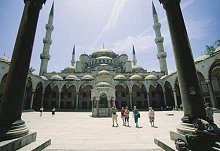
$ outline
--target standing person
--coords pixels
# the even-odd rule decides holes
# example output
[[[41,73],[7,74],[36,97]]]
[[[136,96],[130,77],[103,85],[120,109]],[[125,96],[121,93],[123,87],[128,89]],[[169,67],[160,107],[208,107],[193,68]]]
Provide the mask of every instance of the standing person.
[[[40,115],[41,117],[44,109],[42,106],[40,109]]]
[[[151,108],[153,107],[149,107],[149,113],[148,111],[149,116],[148,114],[149,118],[149,120],[152,128],[154,125],[155,114],[153,109]]]
[[[125,126],[129,126],[129,111],[128,107],[126,107],[124,112],[125,120]],[[127,122],[128,125],[126,125]]]
[[[112,120],[113,124],[112,127],[114,127],[114,121],[117,125],[118,127],[117,115],[118,117],[117,113],[117,109],[115,105],[113,105],[112,109],[111,107],[112,116]]]
[[[136,129],[137,128],[139,127],[138,123],[138,119],[140,115],[140,114],[137,108],[136,107],[135,105],[134,108],[133,113],[134,117],[134,121],[136,125]]]
[[[52,118],[55,114],[55,108],[53,108],[52,111]]]
[[[121,117],[123,122],[123,126],[125,126],[125,115],[124,114],[125,110],[123,106],[121,109]]]
[[[204,105],[206,106],[205,111],[206,109],[206,117],[208,118],[209,122],[213,123],[214,122],[213,115],[214,113],[212,107],[209,107],[211,106],[207,103]]]

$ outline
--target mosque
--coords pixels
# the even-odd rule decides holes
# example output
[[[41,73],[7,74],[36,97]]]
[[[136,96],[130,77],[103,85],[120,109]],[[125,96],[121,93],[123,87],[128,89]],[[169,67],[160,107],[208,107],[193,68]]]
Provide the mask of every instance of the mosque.
[[[54,7],[52,6],[46,26],[46,35],[43,41],[44,44],[43,51],[40,56],[41,60],[40,70],[39,74],[33,73],[29,73],[27,78],[26,89],[23,104],[23,110],[33,110],[38,111],[42,105],[46,109],[50,110],[54,107],[62,111],[71,110],[80,111],[85,110],[92,111],[92,116],[109,116],[112,105],[115,104],[117,108],[128,106],[130,109],[135,105],[140,109],[147,110],[149,106],[160,109],[162,108],[169,107],[179,108],[182,104],[178,81],[178,77],[176,72],[168,74],[166,59],[167,54],[164,50],[163,43],[163,38],[160,31],[161,24],[159,22],[157,13],[153,4],[152,6],[154,23],[153,28],[155,32],[155,43],[157,46],[157,56],[160,66],[160,71],[146,71],[143,67],[137,66],[137,61],[135,53],[135,48],[133,45],[133,56],[132,60],[129,60],[127,54],[117,54],[112,50],[104,48],[97,50],[90,54],[81,54],[78,61],[75,58],[75,53],[76,49],[74,45],[72,55],[71,66],[64,69],[59,72],[47,72],[48,63],[50,59],[50,55],[49,53],[52,42],[51,36],[53,29]],[[212,55],[204,55],[195,59],[195,64],[202,94],[204,99],[204,103],[208,103],[215,108],[220,108],[220,48],[219,46]],[[4,56],[0,56],[0,106],[3,96],[8,72],[10,64],[10,59]]]

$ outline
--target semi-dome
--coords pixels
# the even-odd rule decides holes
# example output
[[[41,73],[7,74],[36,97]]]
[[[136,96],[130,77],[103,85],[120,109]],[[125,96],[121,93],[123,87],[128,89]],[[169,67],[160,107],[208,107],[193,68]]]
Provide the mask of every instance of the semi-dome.
[[[100,71],[99,70],[98,75],[110,75],[110,73],[108,71],[104,70]]]
[[[110,87],[110,84],[106,82],[100,82],[95,86],[100,87]]]
[[[145,77],[145,80],[157,80],[159,78],[155,75],[149,75]]]
[[[106,59],[111,60],[113,59],[107,56],[101,56],[96,58],[97,60]]]
[[[95,78],[93,76],[89,75],[85,75],[80,79],[85,80],[93,80]]]
[[[142,77],[141,76],[136,74],[137,75],[133,75],[128,79],[135,80],[142,80]]]
[[[114,78],[114,80],[126,80],[127,78],[123,75],[116,75]]]
[[[41,78],[42,79],[46,81],[49,80],[44,76],[40,76]]]
[[[79,80],[79,78],[77,76],[73,75],[69,75],[64,79],[67,80]]]
[[[113,58],[117,55],[111,50],[109,49],[99,49],[97,50],[93,53],[91,55],[92,58],[98,58],[96,57],[106,56],[112,58]]]
[[[200,56],[194,59],[195,62],[199,62],[204,60],[210,57],[210,55],[204,55]]]
[[[60,76],[58,75],[55,75],[51,76],[50,80],[54,80],[61,81],[64,79]]]

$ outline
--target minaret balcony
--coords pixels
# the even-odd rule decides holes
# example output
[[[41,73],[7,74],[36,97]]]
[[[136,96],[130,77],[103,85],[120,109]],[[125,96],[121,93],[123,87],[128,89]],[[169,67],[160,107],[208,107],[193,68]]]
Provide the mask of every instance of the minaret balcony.
[[[46,30],[51,30],[51,32],[54,28],[55,27],[51,24],[46,24],[45,26]]]
[[[43,42],[44,44],[47,43],[51,45],[52,44],[52,40],[49,38],[43,38]]]
[[[156,36],[155,41],[156,44],[160,42],[162,43],[164,40],[164,38],[162,37],[157,37]]]
[[[154,30],[157,30],[161,28],[161,24],[158,22],[159,23],[155,23],[153,26]]]
[[[50,59],[50,55],[49,54],[41,53],[40,55],[40,59],[45,59],[49,60]]]
[[[166,58],[167,57],[167,53],[165,52],[159,52],[157,55],[158,60],[159,59],[162,58]]]

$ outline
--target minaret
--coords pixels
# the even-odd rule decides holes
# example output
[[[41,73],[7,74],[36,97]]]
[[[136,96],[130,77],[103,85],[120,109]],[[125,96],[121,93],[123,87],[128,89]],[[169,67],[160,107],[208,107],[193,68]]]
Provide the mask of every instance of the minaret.
[[[71,65],[74,67],[75,65],[75,43],[74,45],[72,55]]]
[[[161,35],[160,29],[161,27],[161,25],[158,20],[158,16],[153,2],[152,1],[152,5],[153,17],[154,23],[153,28],[155,32],[156,38],[155,37],[155,42],[157,45],[158,52],[157,57],[159,59],[160,67],[161,72],[163,72],[167,75],[168,73],[166,60],[167,54],[164,50],[163,43],[164,39]]]
[[[54,28],[53,24],[54,10],[54,2],[53,2],[50,12],[48,22],[45,27],[46,27],[46,34],[44,39],[43,40],[44,45],[43,50],[43,51],[40,55],[41,62],[40,71],[39,75],[42,75],[48,72],[47,71],[48,62],[50,58],[49,52],[50,48],[51,43],[52,45],[51,35]]]
[[[133,61],[132,59],[133,66],[136,66],[137,62],[137,59],[136,58],[134,44],[133,47]]]

